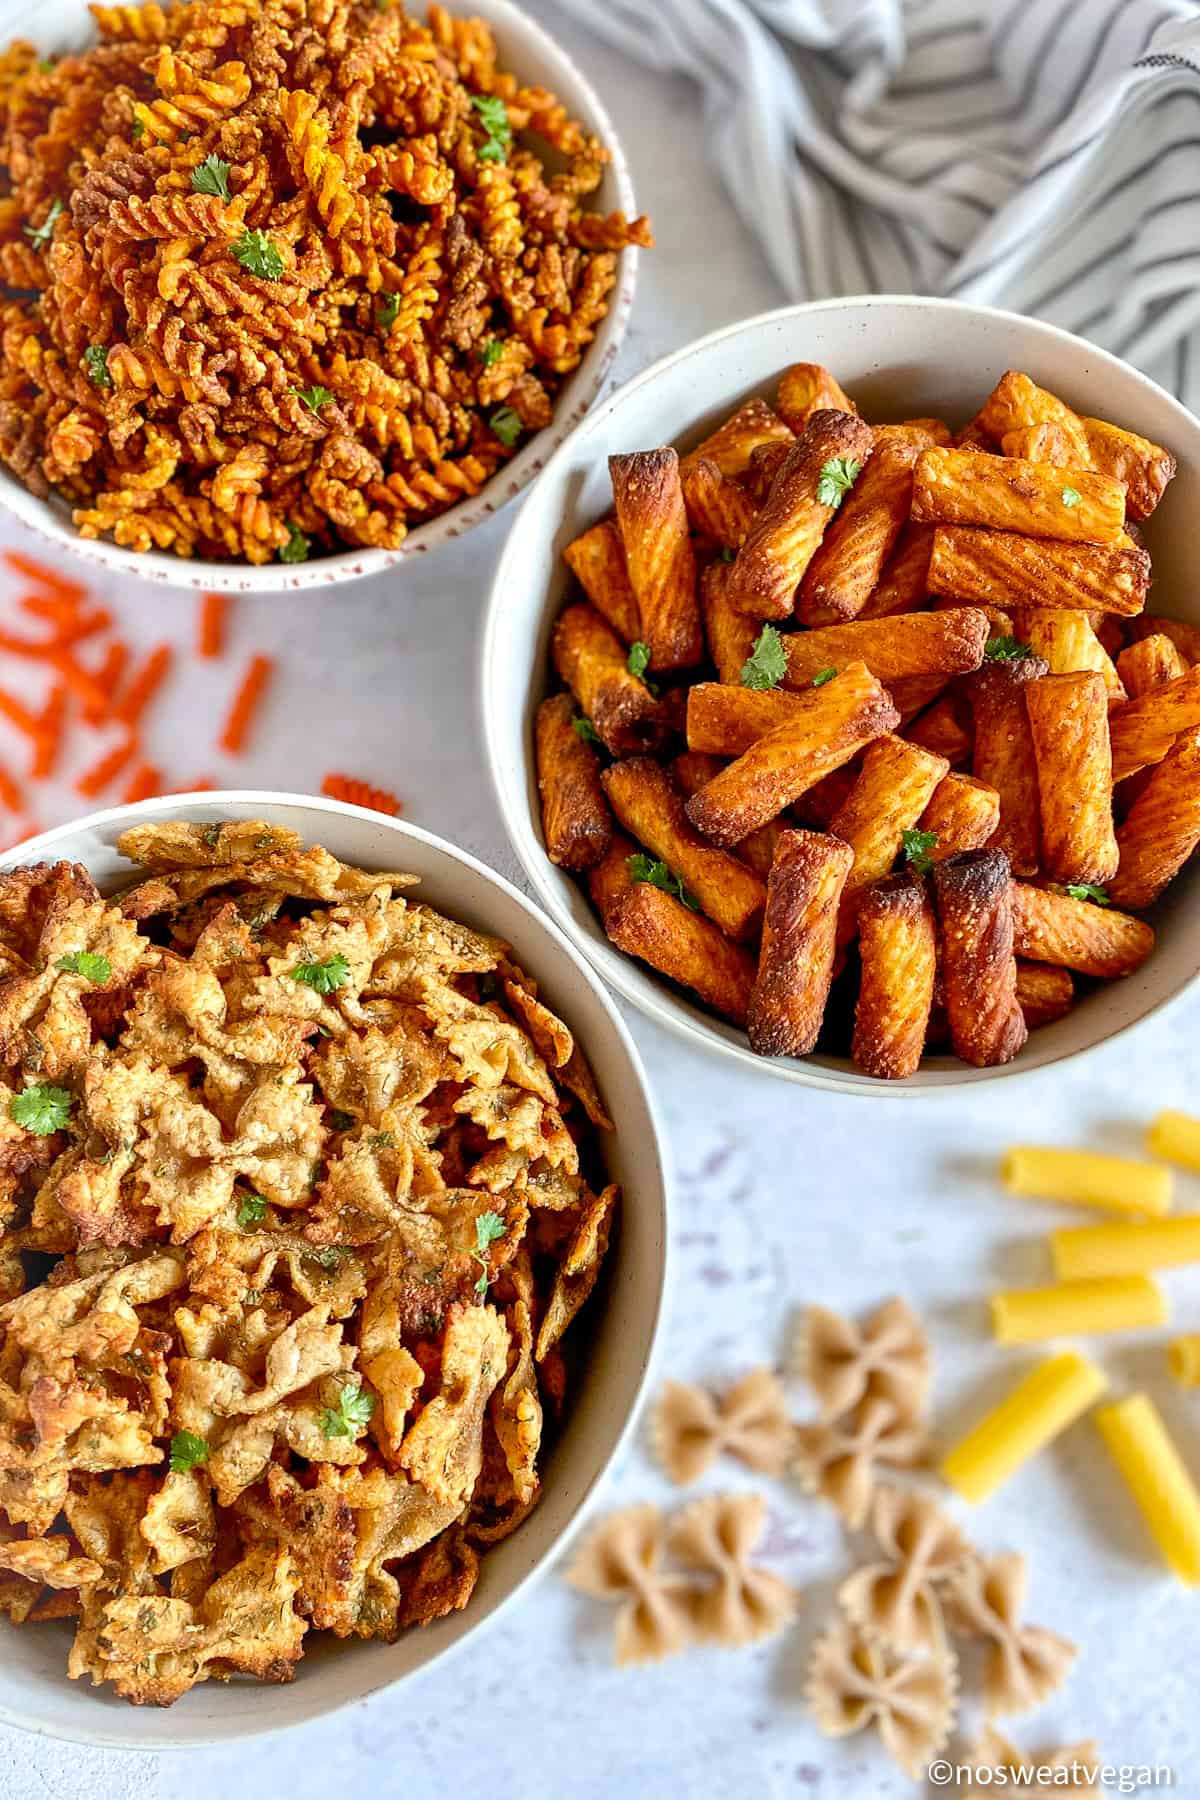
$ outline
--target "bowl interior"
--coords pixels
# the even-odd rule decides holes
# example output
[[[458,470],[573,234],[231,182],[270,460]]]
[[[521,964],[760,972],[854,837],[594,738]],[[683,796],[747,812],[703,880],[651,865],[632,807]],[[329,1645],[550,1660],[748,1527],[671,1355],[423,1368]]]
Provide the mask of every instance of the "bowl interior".
[[[551,423],[527,442],[474,497],[464,498],[446,512],[413,529],[397,550],[346,549],[299,565],[270,564],[263,567],[184,558],[157,551],[136,554],[105,541],[80,539],[72,522],[68,505],[56,496],[39,500],[5,467],[0,467],[0,504],[51,541],[111,569],[173,586],[241,592],[266,592],[323,586],[375,574],[464,534],[502,509],[536,476],[555,447],[582,418],[607,381],[627,324],[635,287],[638,251],[631,247],[620,254],[608,310],[580,364],[559,390]],[[547,88],[610,148],[613,155],[591,204],[601,212],[620,210],[632,219],[637,211],[628,168],[604,105],[576,64],[542,27],[509,0],[473,0],[469,11],[489,23],[497,42],[500,64],[517,72],[525,85]],[[48,55],[80,50],[95,41],[96,31],[81,0],[40,0],[35,10],[21,0],[0,0],[0,47],[17,34]]]
[[[68,858],[85,863],[101,887],[128,880],[131,866],[116,854],[115,839],[130,823],[174,816],[199,821],[267,817],[367,868],[404,868],[422,877],[415,894],[466,922],[506,937],[551,1007],[562,1014],[586,1051],[617,1128],[601,1145],[612,1178],[623,1185],[624,1205],[603,1281],[577,1328],[589,1334],[589,1355],[562,1432],[545,1461],[543,1499],[525,1524],[484,1556],[478,1586],[467,1609],[388,1645],[313,1638],[291,1684],[275,1687],[240,1681],[199,1685],[167,1711],[132,1707],[103,1689],[68,1681],[65,1670],[71,1626],[0,1627],[0,1720],[50,1736],[152,1748],[213,1742],[281,1728],[368,1696],[433,1662],[490,1620],[560,1545],[626,1436],[648,1373],[661,1308],[666,1260],[665,1186],[656,1125],[637,1055],[611,1001],[563,939],[521,895],[469,857],[414,827],[337,804],[272,795],[215,794],[189,801],[168,798],[101,814],[46,834],[0,860],[3,870],[33,860]]]
[[[610,946],[580,884],[550,864],[543,847],[532,747],[533,716],[547,689],[548,638],[571,581],[561,554],[566,543],[612,508],[607,455],[669,443],[687,450],[747,397],[772,395],[779,371],[797,359],[828,364],[870,419],[941,416],[957,427],[968,419],[1006,368],[1021,368],[1084,413],[1108,418],[1172,448],[1180,470],[1145,530],[1156,572],[1150,607],[1200,624],[1200,594],[1190,524],[1200,508],[1200,423],[1154,383],[1092,345],[1048,325],[998,311],[933,300],[872,297],[789,308],[725,329],[664,360],[608,398],[562,446],[522,508],[497,571],[483,649],[482,695],[491,765],[506,826],[529,878],[553,915],[616,989],[658,1021],[696,1043],[792,1081],[879,1096],[928,1092],[1041,1068],[1107,1040],[1175,997],[1200,969],[1200,934],[1187,926],[1200,872],[1184,871],[1151,915],[1160,937],[1156,952],[1139,973],[1095,989],[1064,1019],[1035,1032],[1016,1060],[1002,1069],[970,1069],[949,1056],[932,1057],[910,1081],[882,1082],[863,1075],[844,1058],[822,1055],[798,1061],[754,1057],[741,1031],[713,1017],[679,989]]]

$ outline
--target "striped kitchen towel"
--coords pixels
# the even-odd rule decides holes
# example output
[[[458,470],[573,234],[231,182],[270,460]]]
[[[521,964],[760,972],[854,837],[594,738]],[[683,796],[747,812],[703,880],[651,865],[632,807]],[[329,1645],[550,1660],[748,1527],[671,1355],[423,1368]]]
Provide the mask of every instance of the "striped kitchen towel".
[[[1194,0],[652,0],[559,0],[559,4],[630,56],[658,69],[690,76],[700,86],[713,158],[737,206],[789,293],[799,299],[866,291],[935,293],[1008,307],[1076,330],[1146,370],[1200,411],[1200,5]]]

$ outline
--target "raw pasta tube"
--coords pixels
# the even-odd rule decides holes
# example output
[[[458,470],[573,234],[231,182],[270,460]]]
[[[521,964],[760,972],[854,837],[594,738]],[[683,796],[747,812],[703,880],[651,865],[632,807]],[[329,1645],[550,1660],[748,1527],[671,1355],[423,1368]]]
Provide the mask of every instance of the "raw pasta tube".
[[[908,871],[875,883],[862,893],[858,908],[861,977],[851,1055],[854,1063],[869,1074],[886,1079],[903,1079],[917,1072],[924,1048],[936,977],[936,921],[924,879]]]
[[[1200,1496],[1153,1402],[1145,1393],[1138,1393],[1098,1409],[1094,1419],[1114,1461],[1127,1484],[1166,1563],[1182,1582],[1192,1587],[1200,1583]]]
[[[1171,1340],[1168,1346],[1168,1367],[1173,1378],[1178,1384],[1191,1387],[1200,1386],[1200,1332],[1181,1335]]]
[[[1047,674],[1047,664],[1039,657],[1025,656],[984,664],[964,685],[971,706],[974,728],[972,774],[994,789],[999,796],[1000,824],[993,841],[994,847],[1005,852],[1015,874],[1032,874],[1038,867],[1040,851],[1038,772],[1024,690]]]
[[[748,1029],[751,1048],[760,1055],[805,1055],[815,1047],[831,983],[839,902],[853,860],[850,848],[835,837],[799,830],[780,833],[768,884],[760,960],[750,1001]]]
[[[1001,851],[987,849],[962,853],[934,866],[933,875],[939,919],[945,1004],[954,1052],[974,1066],[992,1066],[1011,1061],[1024,1044],[1028,1032],[1017,997],[1008,861]]]
[[[1027,1290],[1012,1290],[995,1293],[990,1299],[994,1336],[999,1343],[1011,1345],[1067,1336],[1096,1334],[1164,1325],[1169,1317],[1166,1296],[1153,1279],[1143,1273],[1069,1282]]]
[[[1148,1128],[1146,1146],[1150,1154],[1170,1162],[1194,1169],[1200,1169],[1200,1119],[1178,1110],[1168,1110],[1159,1113]]]
[[[1150,776],[1115,837],[1120,863],[1109,883],[1109,897],[1122,908],[1139,909],[1152,905],[1200,844],[1200,727],[1181,735]]]
[[[1040,1363],[941,1460],[941,1475],[965,1500],[976,1504],[985,1499],[1027,1461],[1073,1423],[1107,1389],[1107,1379],[1100,1369],[1076,1351],[1064,1351]]]
[[[1041,1146],[1014,1146],[1005,1154],[1001,1166],[1002,1185],[1012,1193],[1126,1214],[1160,1216],[1170,1211],[1174,1179],[1170,1170],[1160,1165],[1097,1152]]]
[[[703,640],[697,591],[697,577],[676,451],[668,447],[608,457],[618,526],[625,551],[630,581],[638,604],[641,638],[650,648],[650,667],[659,670],[687,667],[702,660]]]
[[[1113,822],[1111,756],[1108,723],[1108,696],[1102,675],[1082,671],[1066,674],[1050,674],[1026,686],[1024,696],[1034,750],[1041,819],[1041,867],[1043,874],[1063,884],[1106,884],[1116,872],[1120,854]],[[1200,838],[1200,821],[1194,835]]]
[[[1061,1280],[1077,1280],[1150,1271],[1200,1261],[1200,1214],[1182,1214],[1174,1217],[1136,1222],[1110,1223],[1054,1230],[1049,1237],[1055,1275]]]

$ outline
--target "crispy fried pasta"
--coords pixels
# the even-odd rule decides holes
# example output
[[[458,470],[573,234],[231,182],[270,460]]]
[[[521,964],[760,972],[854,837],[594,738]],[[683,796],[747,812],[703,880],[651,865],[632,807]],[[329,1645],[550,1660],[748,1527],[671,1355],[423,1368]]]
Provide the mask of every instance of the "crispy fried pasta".
[[[542,1429],[560,1413],[570,1374],[562,1339],[596,1284],[619,1194],[601,1180],[593,1130],[610,1128],[582,1053],[501,943],[403,897],[411,876],[355,870],[268,823],[137,826],[119,844],[144,873],[128,891],[105,900],[78,864],[35,865],[0,876],[0,1606],[14,1623],[77,1620],[68,1669],[139,1703],[167,1704],[210,1676],[290,1680],[308,1631],[386,1640],[468,1603],[485,1548],[512,1531],[538,1501]]]
[[[762,1056],[847,1055],[866,1075],[905,1080],[943,1048],[976,1067],[1010,1062],[1033,1030],[1062,1019],[1091,982],[1131,975],[1154,949],[1154,928],[1141,918],[1200,845],[1200,633],[1145,611],[1151,564],[1137,527],[1159,503],[1176,467],[1170,452],[1112,424],[1078,415],[1022,374],[1009,371],[959,438],[937,418],[869,425],[828,369],[799,363],[781,373],[772,405],[754,397],[684,455],[666,446],[609,457],[614,508],[563,550],[576,585],[550,636],[559,689],[541,702],[534,735],[545,848],[553,863],[584,878],[609,939],[738,1028]]]
[[[107,536],[126,548],[259,563],[345,546],[397,547],[408,529],[478,492],[526,435],[549,423],[558,391],[596,334],[625,245],[652,243],[647,222],[588,211],[609,154],[547,91],[499,68],[489,27],[433,5],[423,26],[398,1],[200,0],[152,4],[92,6],[100,43],[45,63],[21,40],[0,54],[0,276],[10,292],[0,311],[0,458],[39,496],[61,495],[84,537]]]

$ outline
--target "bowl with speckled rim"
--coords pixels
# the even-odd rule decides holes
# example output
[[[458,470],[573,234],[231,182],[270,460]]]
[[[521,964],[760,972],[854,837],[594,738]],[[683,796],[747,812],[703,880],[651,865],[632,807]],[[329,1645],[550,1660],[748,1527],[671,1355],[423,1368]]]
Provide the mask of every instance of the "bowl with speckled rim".
[[[780,370],[800,359],[828,365],[871,419],[940,416],[957,426],[973,415],[1005,369],[1022,369],[1080,411],[1112,420],[1172,449],[1179,471],[1143,532],[1154,561],[1153,609],[1200,624],[1200,569],[1192,523],[1200,512],[1200,422],[1157,384],[1104,351],[1056,327],[995,309],[920,297],[867,296],[788,307],[725,327],[659,361],[605,399],[558,450],[520,510],[497,566],[481,647],[481,703],[486,752],[506,830],[533,888],[552,917],[618,993],[688,1042],[755,1072],[794,1083],[881,1098],[936,1093],[1047,1068],[1105,1043],[1179,998],[1200,973],[1200,867],[1183,871],[1149,915],[1159,937],[1155,953],[1129,978],[1093,987],[1064,1019],[1035,1030],[1012,1064],[974,1069],[948,1055],[930,1056],[912,1079],[890,1082],[872,1079],[841,1057],[817,1055],[798,1060],[754,1056],[742,1031],[716,1017],[671,983],[611,945],[581,883],[549,862],[544,848],[533,749],[533,715],[554,679],[547,657],[552,626],[570,591],[563,547],[612,508],[607,455],[671,443],[686,451],[753,394],[771,397]]]
[[[346,548],[301,564],[253,566],[242,563],[180,557],[156,551],[142,554],[78,536],[65,501],[35,497],[6,468],[0,467],[0,504],[54,546],[121,572],[177,588],[244,593],[321,589],[385,571],[467,533],[502,509],[536,477],[555,448],[594,404],[607,382],[628,323],[635,289],[638,253],[633,246],[620,253],[607,312],[581,362],[559,391],[551,423],[532,437],[477,493],[413,530],[396,550]],[[601,212],[620,210],[633,219],[637,212],[628,165],[606,109],[585,75],[543,27],[509,0],[463,0],[462,12],[484,19],[492,27],[503,67],[513,70],[525,84],[549,89],[609,150],[612,156],[592,204]],[[22,0],[0,0],[0,47],[19,34],[48,55],[77,50],[94,41],[95,31],[83,0],[43,0],[35,9]]]
[[[565,1020],[586,1052],[616,1128],[600,1144],[610,1176],[623,1187],[622,1211],[600,1287],[573,1328],[585,1334],[589,1350],[562,1425],[543,1462],[543,1498],[524,1523],[483,1557],[478,1584],[466,1609],[387,1645],[315,1635],[290,1684],[275,1687],[241,1679],[197,1686],[166,1711],[137,1707],[65,1674],[71,1624],[14,1627],[0,1619],[0,1721],[52,1737],[101,1745],[160,1749],[216,1743],[286,1728],[395,1687],[493,1623],[575,1533],[605,1474],[626,1443],[647,1383],[663,1310],[668,1247],[663,1140],[637,1050],[604,987],[569,941],[527,898],[468,854],[425,831],[391,818],[329,800],[267,792],[238,791],[163,798],[97,813],[41,835],[0,857],[0,871],[41,860],[81,861],[106,892],[129,882],[134,871],[115,849],[118,836],[132,824],[179,818],[203,824],[250,817],[288,826],[349,862],[368,868],[407,869],[421,878],[412,894],[477,928],[506,938],[548,1005]]]

